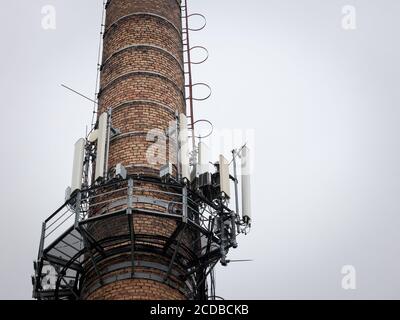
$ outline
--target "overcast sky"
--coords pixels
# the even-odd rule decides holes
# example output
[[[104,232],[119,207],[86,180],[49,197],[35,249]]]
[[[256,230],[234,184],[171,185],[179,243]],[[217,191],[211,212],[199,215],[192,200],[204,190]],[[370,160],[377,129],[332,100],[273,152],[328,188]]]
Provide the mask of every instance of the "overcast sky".
[[[218,267],[217,294],[229,299],[309,299],[400,298],[400,125],[399,55],[400,4],[398,0],[351,1],[333,0],[190,0],[190,9],[207,15],[208,27],[193,36],[192,43],[207,46],[211,58],[203,65],[194,68],[195,80],[212,85],[213,95],[207,102],[196,105],[196,117],[210,119],[217,129],[249,130],[254,133],[253,207],[254,227],[249,236],[240,238],[240,247],[231,254],[231,259],[253,259],[253,262],[232,264],[227,268]],[[86,125],[90,124],[92,104],[60,87],[64,83],[90,96],[94,93],[102,0],[4,0],[0,11],[1,47],[0,84],[2,120],[1,131],[0,184],[1,211],[0,236],[1,261],[0,268],[0,299],[31,299],[30,277],[39,242],[41,222],[63,203],[65,187],[70,183],[73,143],[84,134]],[[56,30],[43,30],[41,9],[47,4],[56,8]],[[351,264],[356,270],[356,290],[343,290],[341,268]],[[347,5],[355,7],[356,20],[345,25],[356,29],[344,30],[342,8]]]

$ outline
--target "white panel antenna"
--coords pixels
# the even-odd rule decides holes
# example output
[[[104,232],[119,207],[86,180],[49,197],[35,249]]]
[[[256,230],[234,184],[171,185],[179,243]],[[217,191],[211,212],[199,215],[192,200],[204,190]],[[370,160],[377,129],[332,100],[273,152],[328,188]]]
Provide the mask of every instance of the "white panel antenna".
[[[251,220],[251,184],[250,165],[251,167],[250,158],[250,150],[246,145],[241,152],[241,178],[242,200],[242,215],[243,219],[246,223],[250,224]]]
[[[225,194],[229,199],[230,197],[230,179],[229,168],[229,164],[225,157],[222,155],[220,155],[219,160],[220,183],[221,192]]]
[[[207,145],[205,143],[201,142],[198,145],[198,167],[197,165],[198,175],[199,175],[203,174],[207,172],[210,172],[209,153],[209,149]]]
[[[96,162],[95,179],[96,180],[105,176],[106,166],[107,139],[108,137],[108,113],[104,113],[100,115],[98,127],[97,146]]]
[[[83,170],[85,147],[86,142],[85,139],[81,138],[75,144],[74,150],[73,169],[72,174],[71,189],[71,193],[72,193],[77,190],[80,190],[82,186]]]
[[[185,114],[181,113],[179,116],[179,124],[180,130],[179,134],[180,150],[179,152],[181,168],[181,174],[183,179],[187,179],[188,181],[192,180],[190,178],[190,164],[189,157],[188,134],[188,123],[187,118]]]

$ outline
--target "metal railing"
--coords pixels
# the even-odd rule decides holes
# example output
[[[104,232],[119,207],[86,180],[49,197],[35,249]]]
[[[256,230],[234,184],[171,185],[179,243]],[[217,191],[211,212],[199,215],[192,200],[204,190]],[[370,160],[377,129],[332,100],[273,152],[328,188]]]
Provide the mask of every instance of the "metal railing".
[[[157,189],[156,184],[149,187],[144,187],[135,182],[152,184],[142,180],[129,179],[84,190],[76,193],[50,216],[42,223],[42,231],[39,252],[39,259],[42,255],[45,248],[60,237],[72,227],[89,219],[95,218],[100,216],[126,210],[133,210],[139,213],[157,215],[174,219],[186,218],[192,223],[205,230],[209,228],[209,224],[216,216],[216,212],[211,207],[207,206],[202,207],[190,197],[190,194],[184,192],[185,186],[176,185],[172,187],[167,185],[159,184]],[[133,183],[130,191],[129,181]],[[187,213],[187,217],[183,216]]]
[[[185,245],[180,242],[173,245],[170,252],[176,251],[173,255],[174,262],[179,245],[184,253],[181,257],[191,257],[188,266],[190,276],[194,261],[202,261],[201,265],[207,265],[206,260],[214,266],[219,259],[223,262],[231,243],[225,229],[226,223],[234,213],[222,202],[210,202],[198,191],[190,189],[186,185],[173,182],[165,182],[152,178],[138,177],[121,180],[116,180],[91,188],[73,193],[71,197],[47,219],[43,223],[38,259],[38,272],[35,278],[35,292],[40,296],[51,295],[51,290],[45,290],[40,286],[43,278],[41,271],[44,264],[59,266],[58,282],[56,286],[57,298],[59,294],[67,297],[72,294],[76,296],[78,282],[72,279],[84,271],[83,265],[89,260],[93,247],[100,252],[104,251],[103,244],[108,248],[114,248],[114,236],[110,234],[110,238],[104,237],[100,229],[108,225],[108,221],[119,221],[126,224],[126,234],[118,234],[122,242],[129,241],[127,235],[131,237],[132,254],[134,254],[136,241],[138,246],[145,245],[168,248],[179,239],[178,234],[189,227],[196,236]],[[175,220],[177,224],[176,230],[169,238],[154,236],[153,241],[144,234],[133,236],[133,227],[128,223],[130,214],[147,215]],[[106,222],[97,224],[98,220]],[[88,240],[92,245],[87,247]],[[236,232],[233,228],[230,232]]]

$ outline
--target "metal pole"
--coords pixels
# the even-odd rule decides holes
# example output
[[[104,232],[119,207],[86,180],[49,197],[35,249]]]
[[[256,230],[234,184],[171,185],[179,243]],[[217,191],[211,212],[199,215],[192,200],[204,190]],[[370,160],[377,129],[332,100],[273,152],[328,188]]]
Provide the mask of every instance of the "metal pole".
[[[223,215],[223,210],[222,206],[221,206],[219,218],[221,237],[220,254],[221,252],[221,263],[224,267],[225,266],[227,265],[226,256],[225,244],[226,244],[225,225],[225,223]]]
[[[85,151],[85,155],[84,174],[84,178],[83,185],[85,189],[89,187],[90,186],[89,179],[90,158],[90,149],[91,147],[87,140],[86,141]]]
[[[80,220],[80,216],[81,200],[81,192],[78,192],[76,196],[75,207],[75,228],[77,228],[79,224]]]
[[[180,151],[181,147],[180,136],[180,129],[181,131],[179,120],[179,114],[177,111],[175,115],[176,119],[176,135],[175,133],[176,141],[176,157],[177,165],[176,163],[178,180],[179,181],[183,180],[182,179],[181,163],[182,161],[180,158]]]
[[[238,184],[237,171],[236,154],[236,150],[234,150],[232,151],[233,157],[234,174],[235,184],[235,202],[236,212],[239,216],[239,207],[238,190]]]
[[[43,222],[42,225],[41,237],[40,241],[38,257],[38,261],[40,261],[43,256],[44,247],[45,235],[46,226],[46,222]]]
[[[231,229],[232,235],[231,233],[232,239],[232,244],[233,248],[237,248],[238,246],[236,235],[236,214],[233,212],[231,212]]]
[[[235,182],[234,180],[235,192],[235,199],[236,213],[231,212],[232,217],[231,218],[232,241],[233,248],[237,248],[238,244],[237,245],[236,234],[236,230],[237,232],[236,225],[236,215],[239,216],[239,209],[238,188],[237,168],[236,159],[236,149],[232,151],[233,156],[234,176]],[[239,231],[239,226],[238,229]]]
[[[183,200],[183,214],[182,219],[183,223],[187,223],[188,219],[188,201],[187,196],[188,198],[187,191],[187,187],[186,184],[183,188],[183,196],[182,194]]]

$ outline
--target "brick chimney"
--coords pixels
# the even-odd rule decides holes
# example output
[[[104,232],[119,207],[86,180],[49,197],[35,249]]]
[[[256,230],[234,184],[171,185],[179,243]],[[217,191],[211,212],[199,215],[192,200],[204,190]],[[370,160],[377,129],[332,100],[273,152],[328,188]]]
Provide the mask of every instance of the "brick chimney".
[[[177,114],[185,113],[185,82],[183,60],[181,6],[180,0],[108,0],[106,8],[106,14],[98,114],[112,110],[112,127],[118,129],[118,134],[112,137],[109,145],[108,168],[112,168],[121,163],[128,171],[128,176],[143,176],[150,178],[159,179],[160,163],[148,163],[147,152],[154,142],[146,136],[149,131],[155,129],[166,130],[175,119]],[[182,247],[193,247],[196,235],[184,230],[180,230],[177,221],[147,214],[142,214],[140,210],[127,217],[120,217],[110,221],[99,222],[93,226],[91,232],[99,238],[104,234],[109,238],[113,236],[117,237],[129,228],[133,229],[134,242],[133,255],[122,249],[119,254],[116,246],[123,247],[123,243],[113,246],[108,243],[105,250],[105,258],[97,261],[95,266],[87,265],[87,275],[83,282],[82,298],[87,300],[104,299],[129,299],[133,300],[152,299],[189,299],[192,291],[189,285],[183,278],[184,270],[175,262],[168,274],[174,250],[166,245],[165,240],[171,238],[178,240],[177,233],[181,234]],[[137,205],[144,210],[161,211],[157,200],[171,201],[175,198],[165,193],[169,191],[166,187],[156,183],[135,181],[134,196],[154,199],[154,204],[144,203]],[[176,140],[172,142],[173,150],[165,150],[165,160],[176,164]],[[184,256],[183,249],[179,249],[177,254]],[[101,213],[93,211],[90,215],[95,216]],[[115,252],[111,255],[107,254],[112,248]],[[109,212],[103,210],[102,214]]]

